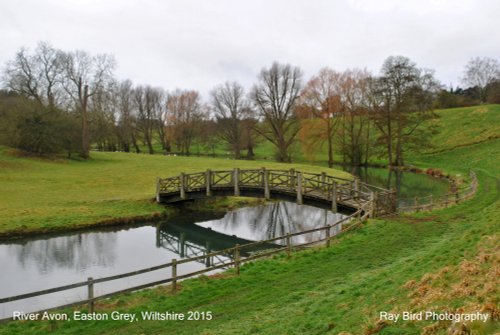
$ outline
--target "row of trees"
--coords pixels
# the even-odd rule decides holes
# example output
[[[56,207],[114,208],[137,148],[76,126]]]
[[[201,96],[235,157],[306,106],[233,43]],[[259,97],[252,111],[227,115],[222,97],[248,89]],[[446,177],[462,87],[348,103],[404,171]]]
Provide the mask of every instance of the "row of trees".
[[[320,145],[327,145],[329,166],[333,166],[335,154],[341,156],[341,162],[354,165],[366,164],[373,155],[384,156],[391,165],[403,165],[407,148],[424,146],[433,128],[422,127],[423,123],[434,115],[432,111],[441,88],[430,71],[420,69],[407,57],[388,57],[377,77],[364,70],[355,69],[339,72],[326,67],[304,84],[301,69],[287,64],[274,63],[271,67],[262,69],[249,93],[238,82],[229,82],[216,86],[210,93],[210,102],[204,103],[198,91],[177,89],[169,92],[157,87],[135,85],[129,80],[119,81],[113,76],[114,58],[108,55],[91,55],[83,51],[67,52],[56,49],[45,43],[40,43],[32,53],[22,48],[6,66],[2,78],[5,90],[0,93],[0,129],[4,135],[0,141],[39,154],[58,152],[79,152],[81,157],[88,159],[91,145],[100,150],[141,152],[143,148],[152,155],[160,144],[162,151],[190,155],[194,143],[201,143],[206,151],[213,151],[222,141],[238,160],[246,152],[248,158],[252,158],[258,139],[269,141],[275,147],[277,160],[288,162],[292,160],[291,147],[299,139],[307,150],[313,152]],[[473,70],[480,73],[484,68]]]
[[[477,57],[471,59],[466,65],[462,81],[468,88],[454,88],[444,89],[439,93],[437,101],[437,107],[446,108],[469,106],[485,103],[500,103],[500,63],[495,59],[486,57],[482,58]]]

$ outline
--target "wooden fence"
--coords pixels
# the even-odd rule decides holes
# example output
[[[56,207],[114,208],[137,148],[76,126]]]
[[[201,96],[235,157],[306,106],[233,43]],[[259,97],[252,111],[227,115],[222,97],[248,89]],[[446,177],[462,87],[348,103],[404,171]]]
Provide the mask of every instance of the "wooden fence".
[[[88,304],[89,313],[94,312],[96,301],[114,296],[119,294],[170,283],[173,294],[177,291],[177,284],[180,280],[196,276],[219,269],[226,269],[234,266],[236,274],[240,274],[240,267],[243,263],[285,251],[289,257],[291,252],[305,247],[325,242],[326,247],[330,247],[330,239],[350,229],[369,218],[370,212],[365,208],[361,208],[354,213],[335,223],[326,225],[322,227],[289,234],[261,241],[245,244],[195,257],[177,260],[173,258],[171,262],[147,268],[121,274],[100,278],[94,278],[90,277],[85,281],[29,293],[0,298],[0,303],[6,303],[73,289],[87,286],[87,299],[74,302],[39,311],[32,313],[38,313]],[[171,268],[171,276],[164,279],[104,294],[99,296],[95,296],[94,285],[100,283],[107,282],[138,275],[167,268]],[[221,256],[233,255],[227,260],[221,260],[204,269],[180,275],[177,274],[178,266],[183,264]],[[276,248],[273,248],[251,253],[250,256],[242,258],[240,255],[247,249],[253,249],[257,246],[271,243],[276,244]],[[312,235],[319,238],[299,244],[291,244],[294,237],[318,232]],[[332,235],[331,230],[342,224],[345,228],[336,234]],[[0,319],[0,323],[11,321],[12,317]]]
[[[397,210],[398,213],[409,213],[432,210],[434,209],[445,208],[454,204],[457,204],[473,197],[477,190],[478,182],[475,172],[470,171],[469,175],[471,180],[469,186],[456,192],[450,193],[440,196],[435,196],[431,195],[423,197],[419,197],[399,199],[399,204]]]

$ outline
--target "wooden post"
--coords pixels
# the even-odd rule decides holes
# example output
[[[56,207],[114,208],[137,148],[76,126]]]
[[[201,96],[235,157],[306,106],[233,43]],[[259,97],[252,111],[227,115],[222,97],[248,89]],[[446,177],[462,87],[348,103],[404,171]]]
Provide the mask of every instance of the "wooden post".
[[[212,196],[211,184],[212,182],[212,171],[209,169],[207,169],[205,177],[206,191],[206,196],[210,197],[211,196]]]
[[[240,169],[236,168],[233,170],[233,174],[234,190],[234,196],[240,196],[239,179],[239,170]]]
[[[210,247],[210,243],[208,240],[206,243],[206,253],[207,255],[211,253]],[[206,257],[205,263],[206,267],[210,267],[211,266],[211,262],[210,257]]]
[[[264,189],[265,199],[268,200],[270,199],[270,193],[269,176],[269,171],[265,169],[264,168],[263,173]]]
[[[455,193],[455,203],[458,204],[459,202],[459,195],[458,191],[456,192]]]
[[[303,204],[302,187],[302,174],[303,173],[299,172],[297,174],[297,204],[301,205]]]
[[[88,301],[89,299],[88,305],[89,313],[94,313],[94,290],[93,277],[88,277]]]
[[[330,227],[331,229],[330,225],[327,225],[326,232],[326,246],[327,248],[330,247]]]
[[[332,187],[332,211],[336,213],[338,211],[337,200],[337,184],[334,180],[333,182]]]
[[[418,197],[415,197],[414,199],[414,203],[416,212],[419,212],[419,206]]]
[[[160,194],[161,182],[161,178],[157,177],[156,184],[156,202],[159,203],[160,203]]]
[[[185,173],[181,173],[179,179],[180,177],[180,198],[182,199],[186,199],[186,178]]]
[[[287,233],[286,237],[287,251],[287,257],[290,258],[291,254],[291,238],[290,233]]]
[[[359,199],[360,198],[359,196],[360,186],[359,182],[359,178],[356,177],[354,181],[354,192],[355,190],[354,197],[355,199]]]
[[[180,251],[179,254],[181,258],[184,258],[185,256],[185,234],[183,231],[180,235],[179,242],[179,247]]]
[[[239,244],[236,244],[235,246],[234,253],[234,257],[236,273],[238,276],[240,273],[240,255]]]
[[[320,188],[323,192],[327,192],[327,188],[328,189],[326,185],[325,186],[326,178],[326,174],[327,173],[323,172],[321,174],[321,184]]]
[[[173,294],[176,293],[177,287],[177,261],[176,259],[172,259],[172,292]]]
[[[292,167],[289,171],[289,186],[292,190],[295,189],[295,169],[293,168]]]
[[[371,197],[372,203],[372,209],[371,216],[373,217],[377,215],[377,211],[378,207],[377,203],[378,201],[378,191],[372,191]]]

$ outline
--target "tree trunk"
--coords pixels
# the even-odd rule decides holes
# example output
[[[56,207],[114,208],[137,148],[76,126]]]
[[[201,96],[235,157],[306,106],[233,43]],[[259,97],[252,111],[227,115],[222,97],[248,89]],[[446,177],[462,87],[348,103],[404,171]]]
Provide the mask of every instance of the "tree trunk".
[[[82,127],[82,144],[81,157],[85,159],[89,159],[90,145],[89,133],[88,124],[88,116],[87,111],[88,97],[89,99],[88,92],[88,85],[83,86],[83,94],[81,97],[81,105]]]

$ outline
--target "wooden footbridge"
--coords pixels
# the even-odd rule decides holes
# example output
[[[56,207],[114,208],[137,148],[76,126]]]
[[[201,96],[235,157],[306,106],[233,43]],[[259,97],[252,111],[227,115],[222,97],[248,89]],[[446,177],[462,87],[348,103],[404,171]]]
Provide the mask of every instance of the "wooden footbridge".
[[[307,204],[318,207],[330,209],[335,212],[339,211],[354,212],[360,209],[369,216],[382,215],[396,212],[397,202],[395,192],[360,182],[359,179],[350,180],[331,176],[325,173],[317,174],[297,171],[293,169],[287,170],[269,170],[261,167],[261,169],[243,170],[238,169],[219,171],[206,170],[205,172],[192,173],[188,174],[182,173],[178,176],[166,178],[158,178],[156,186],[156,200],[160,203],[172,203],[214,196],[244,196],[271,199],[271,198],[295,201],[299,204]]]

